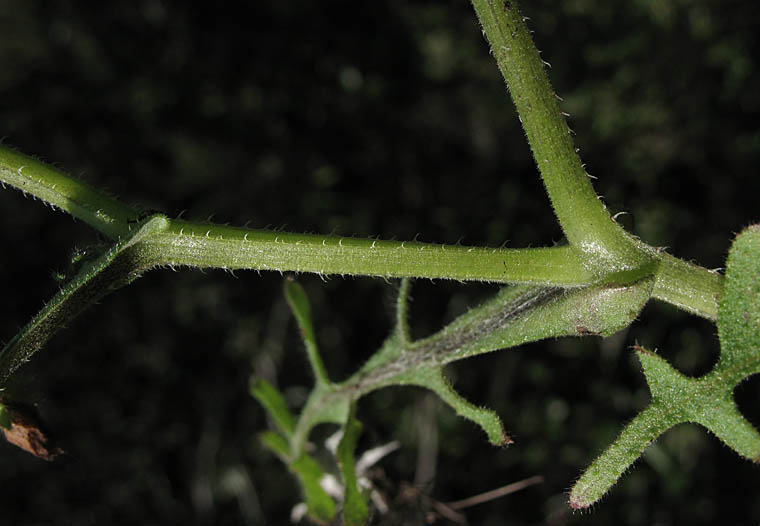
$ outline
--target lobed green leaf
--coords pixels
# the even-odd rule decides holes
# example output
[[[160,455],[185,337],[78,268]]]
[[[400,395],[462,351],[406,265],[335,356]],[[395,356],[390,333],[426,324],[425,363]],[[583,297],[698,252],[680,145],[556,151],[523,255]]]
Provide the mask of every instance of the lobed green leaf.
[[[744,231],[735,239],[728,257],[725,288],[718,312],[718,323],[721,346],[721,354],[718,362],[711,372],[699,378],[689,378],[677,371],[665,360],[652,352],[637,346],[636,350],[652,397],[650,405],[628,424],[613,444],[593,462],[571,490],[570,505],[574,508],[585,508],[600,499],[618,479],[654,440],[673,426],[688,422],[700,424],[711,432],[740,455],[756,462],[760,462],[760,434],[739,412],[733,399],[734,387],[747,377],[760,372],[760,226],[751,226]]]

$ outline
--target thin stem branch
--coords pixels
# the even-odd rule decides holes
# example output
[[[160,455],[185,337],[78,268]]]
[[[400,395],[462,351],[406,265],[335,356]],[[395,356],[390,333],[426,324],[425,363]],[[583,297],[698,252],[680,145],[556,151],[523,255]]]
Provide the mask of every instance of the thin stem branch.
[[[114,198],[71,176],[40,161],[0,145],[0,183],[12,186],[81,220],[110,238],[115,240],[128,234],[130,223],[136,222],[140,215],[138,211],[120,202]]]
[[[544,482],[544,476],[537,475],[488,491],[460,500],[445,503],[445,505],[454,510],[461,510],[476,505],[491,501],[498,498],[511,494],[531,486]]]

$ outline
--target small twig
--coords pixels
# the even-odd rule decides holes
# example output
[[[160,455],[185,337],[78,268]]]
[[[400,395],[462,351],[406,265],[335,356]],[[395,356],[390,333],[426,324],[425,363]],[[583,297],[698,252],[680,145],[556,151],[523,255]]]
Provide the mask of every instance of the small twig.
[[[445,518],[454,523],[463,526],[467,524],[467,520],[465,516],[453,509],[449,506],[447,504],[436,501],[432,501],[432,505],[435,510],[440,516]],[[429,520],[429,523],[433,524],[433,521]]]
[[[435,511],[428,511],[426,514],[426,520],[427,524],[434,524],[438,516],[442,517],[460,526],[464,526],[468,523],[466,517],[453,509],[446,504],[436,500],[423,492],[417,487],[402,482],[399,496],[400,500],[409,502],[417,500],[421,503],[423,507],[429,509],[431,508]]]
[[[534,476],[504,486],[499,488],[476,495],[457,501],[449,502],[444,505],[454,510],[459,510],[493,500],[521,490],[530,486],[542,483],[544,479],[542,476]]]

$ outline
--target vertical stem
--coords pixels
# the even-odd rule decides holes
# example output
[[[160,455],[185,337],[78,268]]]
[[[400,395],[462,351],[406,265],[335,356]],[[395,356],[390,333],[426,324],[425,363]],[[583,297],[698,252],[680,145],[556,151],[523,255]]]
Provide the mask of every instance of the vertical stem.
[[[622,228],[613,221],[605,207],[596,195],[573,144],[570,130],[558,106],[556,97],[544,69],[544,64],[530,36],[515,0],[472,0],[473,5],[517,109],[531,148],[558,219],[570,243],[585,252],[592,252],[618,266],[641,261],[634,253],[631,241]]]

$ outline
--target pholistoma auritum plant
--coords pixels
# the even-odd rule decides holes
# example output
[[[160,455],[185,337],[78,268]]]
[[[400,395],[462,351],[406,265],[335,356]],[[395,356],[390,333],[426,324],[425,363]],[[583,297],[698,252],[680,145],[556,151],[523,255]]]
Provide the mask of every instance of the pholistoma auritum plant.
[[[250,390],[270,414],[275,429],[262,435],[262,442],[282,458],[301,484],[309,515],[316,521],[330,521],[340,512],[347,524],[365,524],[370,510],[353,471],[355,446],[361,426],[356,418],[356,402],[365,394],[392,385],[415,385],[434,391],[458,413],[481,426],[492,445],[506,445],[512,441],[495,413],[466,402],[451,387],[442,367],[464,358],[541,339],[564,336],[609,336],[632,323],[649,299],[664,302],[717,323],[722,354],[713,371],[694,380],[684,377],[648,348],[658,342],[643,342],[635,348],[651,393],[651,402],[622,432],[616,441],[584,472],[569,494],[570,507],[586,508],[599,499],[654,439],[675,425],[693,421],[708,429],[743,457],[757,461],[760,448],[757,432],[736,410],[732,397],[734,386],[758,370],[758,232],[752,226],[737,237],[727,263],[725,276],[683,261],[630,235],[617,223],[594,192],[578,156],[567,123],[515,2],[473,2],[499,68],[506,79],[547,191],[567,242],[554,247],[523,249],[476,247],[254,230],[174,219],[162,214],[140,212],[44,164],[6,148],[2,152],[2,181],[79,218],[113,242],[77,261],[71,277],[45,308],[4,348],[0,360],[0,377],[3,383],[55,333],[93,303],[154,267],[183,266],[287,271],[402,278],[393,331],[381,348],[351,377],[336,383],[321,360],[307,297],[295,282],[286,281],[285,295],[301,329],[315,385],[300,413],[294,416],[280,392],[262,378],[253,379]],[[427,338],[413,340],[407,319],[409,278],[434,278],[496,282],[510,284],[497,295]],[[336,451],[345,490],[345,501],[336,503],[319,485],[324,470],[305,448],[312,429],[320,423],[335,424],[345,431]]]

